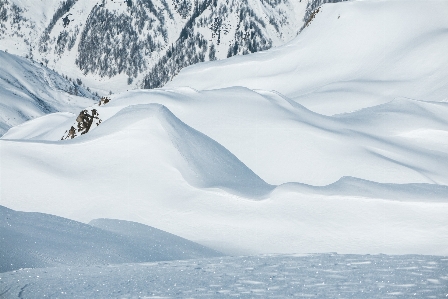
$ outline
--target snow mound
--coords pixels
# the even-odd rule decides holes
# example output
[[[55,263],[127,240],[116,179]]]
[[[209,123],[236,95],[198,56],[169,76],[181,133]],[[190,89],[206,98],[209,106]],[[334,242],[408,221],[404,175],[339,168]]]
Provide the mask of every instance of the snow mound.
[[[448,186],[432,184],[383,184],[350,177],[344,177],[334,183],[326,186],[313,186],[296,183],[290,183],[284,184],[276,188],[275,192],[292,191],[299,193],[310,194],[319,194],[329,196],[366,197],[369,198],[378,198],[391,200],[404,201],[437,202],[448,202]]]
[[[328,115],[352,111],[388,102],[398,97],[405,97],[429,101],[442,101],[447,99],[448,56],[445,51],[448,47],[448,6],[445,1],[350,1],[323,5],[310,25],[306,28],[290,43],[268,51],[221,61],[198,64],[184,69],[164,87],[169,88],[187,86],[200,90],[222,88],[232,86],[243,86],[254,89],[276,90],[314,111]]]
[[[75,116],[73,113],[65,112],[59,112],[57,113],[53,113],[42,116],[11,128],[2,136],[3,139],[20,140],[59,140],[62,135],[62,128],[68,127],[72,122]]]
[[[102,138],[109,134],[116,133],[129,126],[139,126],[143,134],[148,134],[155,147],[162,146],[158,140],[169,140],[170,144],[164,146],[174,147],[180,156],[182,161],[179,169],[186,180],[194,186],[201,188],[220,188],[250,197],[265,195],[274,188],[266,183],[225,148],[215,141],[204,134],[190,127],[181,121],[163,105],[157,104],[141,104],[126,107],[110,118],[90,134],[87,139]],[[137,124],[140,122],[144,122],[150,117],[150,124]],[[155,132],[153,127],[159,127]]]
[[[22,268],[48,267],[65,265],[74,266],[84,266],[96,264],[113,264],[135,262],[145,262],[219,256],[219,253],[195,243],[154,228],[139,224],[116,220],[103,219],[95,221],[90,225],[47,214],[18,212],[0,206],[0,237],[2,241],[0,245],[0,272],[4,272]],[[125,233],[129,229],[133,229],[134,233]]]
[[[49,113],[61,111],[75,112],[81,108],[92,104],[94,96],[82,86],[79,86],[63,78],[58,74],[43,66],[23,58],[0,51],[0,87],[0,135],[3,135],[9,128],[20,124],[26,121]]]

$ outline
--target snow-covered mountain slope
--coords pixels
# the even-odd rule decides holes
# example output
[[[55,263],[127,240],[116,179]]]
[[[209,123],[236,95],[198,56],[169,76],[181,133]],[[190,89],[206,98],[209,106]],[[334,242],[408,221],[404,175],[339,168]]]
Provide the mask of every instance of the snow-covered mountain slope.
[[[447,236],[448,190],[445,143],[438,140],[437,135],[448,131],[448,123],[433,116],[446,114],[446,105],[411,101],[371,108],[367,116],[359,117],[359,112],[335,117],[323,116],[312,112],[291,101],[267,92],[256,92],[241,88],[215,91],[197,92],[188,89],[171,91],[135,91],[113,96],[108,105],[94,106],[104,121],[87,134],[66,141],[30,140],[5,140],[7,133],[0,143],[2,154],[2,204],[18,210],[46,212],[85,222],[101,217],[124,219],[144,223],[226,252],[310,252],[335,250],[340,252],[445,253]],[[288,183],[273,190],[262,179],[272,184],[286,183],[288,176],[299,179],[293,181],[317,185],[333,183],[343,176],[353,176],[361,179],[344,179],[322,188]],[[413,133],[434,132],[431,148],[416,142]],[[61,136],[74,120],[74,116],[45,136]],[[379,114],[389,126],[380,127],[375,121]],[[179,115],[182,122],[167,109]]]
[[[310,24],[292,41],[287,45],[245,57],[233,57],[227,60],[196,65],[183,70],[174,80],[166,85],[167,88],[187,86],[197,89],[213,89],[234,86],[243,86],[254,89],[276,90],[314,111],[328,115],[347,112],[388,102],[397,98],[408,98],[427,101],[447,101],[448,52],[448,3],[444,1],[375,1],[354,1],[323,5]]]
[[[83,87],[64,78],[55,72],[41,65],[26,59],[0,51],[0,136],[4,134],[10,127],[16,126],[28,120],[50,113],[60,111],[75,112],[85,106],[92,105],[96,97]]]
[[[59,140],[71,126],[76,127],[76,115],[53,114],[12,129],[0,140],[2,185],[1,204],[18,210],[45,212],[85,222],[98,218],[123,219],[143,223],[223,251],[233,253],[303,252],[402,253],[447,254],[448,242],[448,142],[448,106],[444,100],[447,76],[443,68],[424,63],[429,55],[441,56],[439,48],[445,44],[445,20],[440,17],[446,6],[445,2],[401,1],[362,1],[324,5],[296,40],[283,47],[223,62],[203,64],[185,71],[173,85],[190,80],[206,90],[207,82],[238,85],[242,80],[237,71],[265,90],[233,86],[221,89],[197,91],[191,88],[179,88],[125,92],[111,96],[111,101],[105,105],[87,107],[88,112],[94,109],[103,122],[86,133],[71,140]],[[328,40],[335,42],[349,36],[360,40],[357,50],[346,49],[352,57],[341,56],[346,69],[341,73],[333,71],[335,55],[329,48]],[[404,63],[384,66],[398,49],[410,49],[402,52],[403,58],[415,56],[416,46],[410,39],[421,41],[421,60],[411,69]],[[312,82],[326,80],[348,84],[340,93],[333,93],[334,107],[319,89],[311,90]],[[325,114],[310,110],[298,103],[306,90],[309,98],[315,97],[330,106]],[[300,83],[302,56],[314,52],[316,70],[309,65],[310,76],[303,90]],[[403,31],[389,47],[384,46],[396,32],[392,23]],[[382,26],[388,29],[375,35],[364,35],[369,28],[373,32]],[[380,94],[389,87],[395,94],[386,97]],[[367,100],[366,86],[372,89],[371,101]],[[359,78],[367,78],[366,84],[355,84]],[[335,44],[334,49],[343,53],[341,45]],[[379,68],[374,72],[371,65],[376,61]],[[338,30],[337,24],[343,24],[344,30]],[[317,54],[326,65],[317,62]],[[265,89],[279,90],[287,95]],[[344,22],[344,18],[358,22]]]
[[[62,1],[0,0],[0,49],[23,56],[27,55],[72,78],[81,78],[89,86],[106,91],[122,91],[143,84],[148,88],[159,87],[172,78],[181,68],[197,62],[224,58],[238,54],[247,54],[283,44],[296,36],[302,24],[308,2],[296,0],[274,1],[246,0],[242,1],[200,0],[149,1],[145,0],[68,0]],[[141,81],[150,72],[145,82]]]
[[[346,114],[330,117],[312,112],[291,100],[272,92],[254,91],[243,88],[229,88],[220,90],[198,92],[190,89],[155,91],[134,91],[113,96],[111,102],[103,106],[93,106],[87,110],[95,108],[104,123],[91,131],[92,135],[106,125],[105,121],[114,119],[117,112],[144,105],[162,103],[184,122],[220,143],[257,174],[269,183],[277,185],[289,182],[298,182],[314,185],[325,185],[333,183],[342,177],[349,176],[382,183],[435,183],[448,185],[448,158],[447,151],[448,111],[447,103],[424,102],[404,99]],[[60,140],[64,133],[72,125],[76,127],[75,116],[63,121],[60,114],[54,114],[11,129],[2,139],[28,139],[54,141]],[[118,129],[126,125],[113,125]],[[48,126],[52,121],[57,125]]]
[[[371,255],[313,254],[311,255],[274,255],[231,257],[140,264],[82,267],[65,267],[46,269],[22,269],[14,272],[0,273],[0,294],[6,298],[29,298],[37,295],[47,298],[61,297],[80,298],[113,298],[117,297],[132,298],[191,298],[227,298],[231,297],[246,298],[298,298],[303,297],[320,298],[386,299],[401,298],[445,298],[447,293],[446,284],[448,280],[446,273],[448,262],[447,257],[412,255],[397,256]]]
[[[96,264],[112,264],[136,262],[147,262],[221,256],[218,252],[160,230],[136,223],[109,219],[100,219],[92,221],[90,225],[46,214],[17,212],[0,206],[0,257],[0,272],[4,272],[24,268],[64,266],[86,266]]]

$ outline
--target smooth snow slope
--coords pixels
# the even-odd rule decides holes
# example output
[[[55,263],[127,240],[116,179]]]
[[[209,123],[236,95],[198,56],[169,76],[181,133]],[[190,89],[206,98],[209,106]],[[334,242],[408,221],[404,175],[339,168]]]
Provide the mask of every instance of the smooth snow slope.
[[[71,82],[63,78],[58,74],[45,67],[26,59],[0,51],[0,136],[4,134],[10,127],[16,126],[26,121],[49,113],[61,111],[68,112],[75,112],[85,106],[92,105],[94,96],[84,88],[80,86],[76,86]],[[72,88],[73,94],[76,87],[79,97],[68,93]]]
[[[107,219],[94,220],[91,225],[88,225],[67,219],[45,214],[17,212],[0,206],[0,257],[0,272],[4,272],[22,268],[65,266],[88,266],[96,264],[112,264],[136,262],[144,262],[220,256],[220,253],[174,235],[141,224],[117,220]]]
[[[370,1],[354,1],[323,5],[312,22],[291,42],[283,46],[246,57],[233,57],[227,60],[198,64],[182,70],[179,75],[166,85],[167,88],[187,86],[197,89],[213,89],[234,86],[243,86],[254,89],[276,90],[316,112],[328,115],[347,112],[388,102],[398,97],[429,101],[448,101],[448,54],[448,1]]]
[[[347,176],[383,183],[435,183],[448,185],[448,118],[448,104],[402,99],[356,112],[332,117],[317,114],[290,100],[275,93],[262,91],[254,91],[244,88],[229,88],[221,90],[196,92],[190,89],[155,91],[136,91],[112,96],[111,102],[105,106],[94,106],[103,122],[130,105],[161,103],[189,125],[217,141],[270,184],[278,185],[289,182],[297,182],[314,185],[327,185]],[[11,129],[2,139],[36,139],[57,141],[71,125],[75,126],[75,116],[60,125],[46,126],[53,121],[56,125],[62,117],[58,114]]]
[[[225,137],[225,127],[216,122],[229,116],[224,108],[233,104],[222,99],[210,97],[213,93],[205,92],[209,97],[187,90],[174,92],[148,91],[127,93],[103,106],[97,107],[100,115],[105,121],[86,135],[65,141],[1,140],[2,205],[20,210],[44,212],[86,222],[96,218],[115,218],[141,222],[230,253],[253,252],[313,252],[317,251],[411,253],[445,254],[448,247],[448,218],[448,190],[445,185],[432,185],[416,180],[412,173],[418,170],[444,182],[445,152],[426,149],[393,135],[388,135],[389,155],[410,161],[420,152],[426,155],[415,162],[423,169],[409,167],[368,152],[383,145],[377,136],[353,132],[348,128],[334,126],[325,128],[329,124],[351,124],[346,119],[331,118],[307,112],[300,119],[309,125],[298,128],[317,139],[301,140],[295,155],[307,154],[313,158],[312,153],[320,147],[328,149],[328,160],[348,159],[357,151],[370,153],[359,158],[362,165],[340,163],[339,173],[348,173],[352,169],[359,169],[368,174],[374,174],[390,184],[344,179],[336,184],[321,188],[292,184],[283,185],[270,192],[272,186],[268,185],[221,145],[177,119],[165,106],[149,103],[156,100],[180,110],[184,106],[186,119],[204,128],[213,126],[200,111],[221,111],[221,119],[215,118],[215,135]],[[275,113],[293,114],[254,92],[230,89],[222,93],[244,104],[238,107],[243,114],[253,109],[252,125],[239,115],[233,120],[240,131],[247,133],[256,131],[258,124],[265,122],[272,127],[273,133],[284,130],[281,119]],[[432,120],[415,111],[403,118],[422,128],[436,126],[446,129],[447,124]],[[341,144],[350,144],[352,151],[332,149],[334,139]],[[382,160],[403,168],[394,175]],[[317,143],[325,131],[334,131],[326,143]],[[333,175],[322,166],[317,173],[328,180]],[[385,134],[390,131],[376,126],[370,129],[370,133]],[[307,176],[302,168],[288,167],[287,171]],[[255,154],[263,148],[242,143]],[[264,144],[275,143],[267,134]],[[280,155],[283,148],[269,147]],[[246,95],[253,95],[252,101],[244,101]],[[289,136],[282,136],[294,140],[292,131],[288,131]],[[397,180],[409,184],[396,186]],[[284,102],[278,102],[279,106],[288,107]],[[393,127],[402,128],[399,121]],[[257,106],[264,101],[267,107]],[[298,107],[301,113],[308,110]],[[270,168],[275,164],[265,162]],[[238,135],[244,143],[244,135]],[[126,106],[119,105],[127,100]],[[414,122],[421,117],[424,121]],[[412,150],[404,150],[408,145]]]

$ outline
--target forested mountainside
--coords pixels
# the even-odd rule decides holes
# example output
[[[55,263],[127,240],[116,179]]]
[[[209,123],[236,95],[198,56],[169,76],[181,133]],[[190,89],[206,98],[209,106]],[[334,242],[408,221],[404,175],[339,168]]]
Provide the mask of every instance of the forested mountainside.
[[[160,0],[153,1],[143,0],[0,0],[0,50],[34,59],[55,70],[72,78],[81,78],[86,85],[104,91],[119,91],[138,87],[153,88],[162,86],[183,68],[194,63],[226,58],[231,56],[252,53],[283,44],[294,38],[319,5],[340,0]]]

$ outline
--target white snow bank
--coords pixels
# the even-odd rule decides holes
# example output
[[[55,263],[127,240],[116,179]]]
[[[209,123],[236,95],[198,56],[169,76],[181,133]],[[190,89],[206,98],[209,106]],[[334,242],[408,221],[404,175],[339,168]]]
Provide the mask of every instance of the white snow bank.
[[[135,262],[145,262],[219,256],[219,253],[200,245],[157,229],[140,224],[118,220],[102,219],[94,221],[89,225],[67,219],[46,214],[17,212],[0,206],[0,257],[0,273],[21,268],[50,267],[67,265],[72,266],[88,266],[96,264],[113,264]],[[132,232],[128,232],[131,228]]]
[[[192,185],[201,188],[219,188],[247,196],[248,197],[265,195],[275,187],[267,184],[248,168],[231,153],[215,141],[190,127],[181,121],[164,106],[159,104],[141,104],[128,106],[120,111],[83,138],[77,138],[68,142],[76,143],[99,138],[114,134],[120,134],[124,130],[138,130],[152,143],[155,150],[164,148],[173,154],[174,164],[172,160],[157,161],[157,163],[176,166],[186,181]]]
[[[334,183],[326,186],[314,186],[297,183],[287,183],[277,187],[274,193],[283,191],[294,192],[305,194],[317,194],[329,196],[345,196],[350,197],[377,198],[400,201],[438,202],[448,203],[448,186],[432,184],[384,184],[373,182],[351,177],[344,177]]]
[[[60,140],[63,134],[63,129],[71,125],[75,116],[73,113],[67,112],[60,112],[48,114],[26,122],[11,128],[1,137],[5,139],[18,140]]]
[[[164,87],[169,88],[188,86],[199,90],[220,88],[232,86],[243,86],[254,89],[276,90],[315,111],[327,115],[351,111],[388,102],[398,97],[407,97],[420,100],[433,101],[442,101],[447,99],[448,89],[448,58],[446,54],[448,47],[448,6],[446,0],[434,1],[353,1],[323,5],[310,25],[294,40],[288,44],[265,52],[213,62],[198,64],[182,70],[179,75]]]

